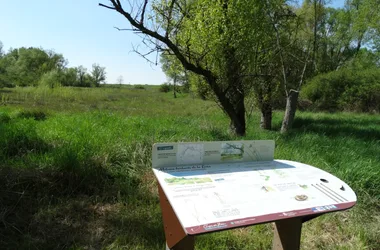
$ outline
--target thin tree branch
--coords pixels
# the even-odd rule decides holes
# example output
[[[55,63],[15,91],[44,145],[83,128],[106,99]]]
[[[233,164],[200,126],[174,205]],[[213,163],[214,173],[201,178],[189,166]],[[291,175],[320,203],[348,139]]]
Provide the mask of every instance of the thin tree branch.
[[[99,3],[99,6],[104,7],[109,9],[116,10],[116,8],[102,4],[103,3]]]
[[[131,14],[125,11],[121,5],[119,0],[110,0],[113,5],[115,10],[124,16],[131,24],[131,25],[139,30],[143,33],[162,42],[168,46],[182,63],[185,69],[187,69],[196,73],[204,76],[210,80],[210,83],[214,86],[210,86],[214,89],[216,88],[215,83],[216,77],[212,73],[212,72],[199,66],[193,64],[187,60],[181,52],[179,48],[168,38],[163,36],[157,32],[151,30],[146,27],[141,23],[132,18]]]
[[[140,22],[143,26],[144,23],[144,20],[145,12],[148,1],[149,0],[145,0],[144,3],[142,10],[141,19],[140,17]]]
[[[132,29],[134,28],[131,29],[127,28],[123,28],[113,27],[119,31],[130,31],[139,32],[139,30],[137,29]]]
[[[165,37],[168,37],[170,32],[172,16],[173,8],[176,0],[172,0],[170,5],[169,8],[169,13],[167,17],[167,24]]]
[[[304,76],[306,71],[307,66],[310,53],[310,50],[308,54],[307,53],[307,58],[306,58],[302,72],[299,83],[297,90],[298,91],[300,90],[301,86],[302,85],[304,80]]]

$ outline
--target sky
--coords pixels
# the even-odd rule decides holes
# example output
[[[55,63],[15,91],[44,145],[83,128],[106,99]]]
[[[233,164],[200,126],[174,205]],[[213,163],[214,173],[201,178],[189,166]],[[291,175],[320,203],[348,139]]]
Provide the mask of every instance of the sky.
[[[6,51],[10,48],[29,47],[41,47],[48,50],[52,50],[63,55],[68,60],[70,68],[81,65],[90,70],[94,62],[107,68],[107,83],[115,83],[121,75],[125,84],[150,84],[159,85],[167,80],[159,65],[151,64],[133,51],[134,47],[144,48],[141,44],[141,38],[132,32],[128,31],[119,31],[113,27],[130,28],[129,24],[125,18],[115,11],[99,7],[98,2],[108,4],[108,0],[38,0],[34,1],[22,0],[0,0],[0,40],[3,44]],[[341,7],[345,0],[335,0],[330,4],[336,7]]]

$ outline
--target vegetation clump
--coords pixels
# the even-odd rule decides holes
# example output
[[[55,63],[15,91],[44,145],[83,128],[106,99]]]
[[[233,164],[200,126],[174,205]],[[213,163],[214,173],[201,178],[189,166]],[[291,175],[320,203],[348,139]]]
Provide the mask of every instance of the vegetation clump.
[[[4,112],[0,112],[0,123],[6,123],[10,121],[11,119],[11,118],[8,114]]]
[[[166,83],[162,83],[164,84],[160,85],[159,90],[160,92],[167,93],[171,91],[172,89],[170,85],[171,84]]]
[[[46,119],[47,118],[47,114],[45,112],[37,110],[23,110],[17,114],[17,117],[20,118],[33,119],[37,121],[42,121]]]
[[[138,84],[136,85],[134,85],[134,89],[138,89],[145,90],[146,89],[144,85]]]
[[[348,69],[342,69],[328,73],[319,75],[312,79],[305,87],[302,95],[313,103],[310,108],[318,110],[339,111],[375,112],[380,112],[380,69],[375,68],[359,70]]]

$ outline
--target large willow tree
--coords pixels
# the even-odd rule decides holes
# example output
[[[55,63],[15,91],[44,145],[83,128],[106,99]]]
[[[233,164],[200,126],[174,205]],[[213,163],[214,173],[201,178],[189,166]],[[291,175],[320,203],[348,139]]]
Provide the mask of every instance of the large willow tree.
[[[188,0],[136,1],[122,2],[118,0],[110,0],[110,5],[99,4],[104,7],[115,11],[124,16],[132,26],[131,30],[140,34],[145,43],[154,51],[164,52],[174,56],[179,60],[185,69],[203,77],[221,108],[229,117],[231,130],[238,135],[246,135],[246,114],[245,99],[247,92],[251,90],[253,81],[246,77],[252,73],[249,64],[252,59],[252,51],[256,50],[255,41],[260,40],[260,34],[265,31],[265,13],[261,10],[265,7],[263,1],[255,0]]]

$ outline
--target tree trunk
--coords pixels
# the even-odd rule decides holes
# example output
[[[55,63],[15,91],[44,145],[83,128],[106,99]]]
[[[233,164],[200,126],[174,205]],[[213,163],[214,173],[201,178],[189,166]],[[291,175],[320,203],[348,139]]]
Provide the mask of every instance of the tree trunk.
[[[173,94],[174,98],[178,97],[176,95],[176,80],[177,76],[175,74],[173,81]]]
[[[226,78],[227,88],[223,92],[224,102],[225,104],[223,106],[222,100],[219,98],[224,109],[228,115],[230,119],[230,128],[232,132],[236,135],[241,136],[245,136],[246,131],[245,108],[244,99],[245,101],[245,94],[242,79],[240,75],[241,69],[241,64],[237,58],[235,49],[227,45],[224,51],[224,55],[226,63]]]
[[[235,109],[231,114],[231,116],[229,113],[230,121],[230,128],[233,133],[239,136],[245,136],[246,132],[246,126],[245,113],[244,96],[241,96],[241,101],[237,104]]]
[[[272,118],[272,87],[273,83],[270,78],[263,80],[260,84],[256,84],[258,85],[258,89],[256,89],[256,93],[261,113],[260,128],[268,130],[271,130]]]
[[[237,90],[241,83],[240,81],[234,82],[236,83],[235,88],[231,88],[228,92],[229,96],[226,96],[227,91],[223,91],[217,83],[216,84],[217,79],[211,76],[205,78],[205,79],[215,94],[216,97],[225,114],[227,114],[230,119],[230,127],[231,131],[236,135],[240,136],[244,136],[246,132],[245,108],[244,101],[244,90]]]
[[[261,115],[260,128],[268,130],[271,130],[272,118],[272,105],[269,103],[263,103],[261,106]]]
[[[290,90],[289,95],[288,93],[286,107],[284,118],[282,123],[281,132],[281,133],[285,133],[286,132],[290,129],[292,128],[292,123],[293,123],[296,111],[299,93],[298,91],[294,90]]]

